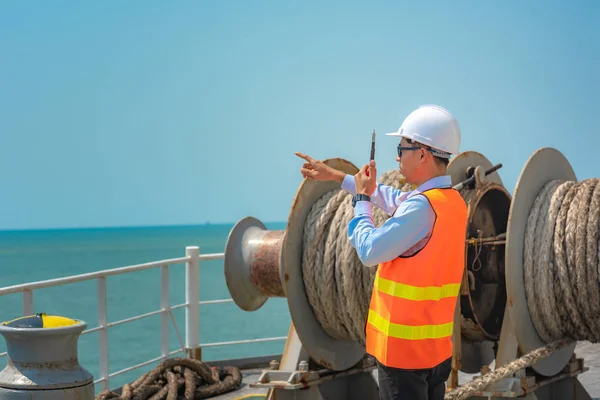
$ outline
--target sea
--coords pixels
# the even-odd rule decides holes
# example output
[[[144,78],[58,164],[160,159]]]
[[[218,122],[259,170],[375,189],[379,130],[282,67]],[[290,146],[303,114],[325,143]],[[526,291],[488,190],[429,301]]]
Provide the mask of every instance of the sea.
[[[223,253],[232,224],[207,224],[198,226],[182,226],[12,231],[0,231],[0,264],[3,287],[185,256],[185,246],[199,246],[201,254]],[[258,310],[251,312],[243,311],[232,302],[200,305],[200,344],[286,336],[291,322],[286,298],[271,298]],[[107,305],[108,323],[160,309],[160,267],[107,278]],[[110,374],[161,355],[161,316],[157,315],[109,328],[108,333]],[[65,316],[85,321],[90,329],[98,325],[97,314],[98,301],[96,280],[34,290],[34,312]],[[202,360],[210,365],[210,361],[243,357],[282,354],[285,340],[268,342],[208,347],[202,350]],[[223,260],[200,261],[200,300],[230,299],[224,277]],[[98,332],[81,335],[78,347],[80,364],[95,376],[99,379]],[[170,305],[185,303],[185,264],[178,264],[170,267]],[[18,294],[0,296],[0,321],[7,321],[22,316],[22,296]],[[177,331],[185,342],[185,310],[180,308],[173,311],[177,327],[170,323],[170,348],[175,350],[181,347]],[[115,388],[134,380],[157,365],[153,364],[110,379],[110,387]],[[271,230],[285,230],[285,223],[264,223]],[[0,339],[0,352],[6,352],[6,342]],[[0,369],[6,365],[6,356],[0,359]]]

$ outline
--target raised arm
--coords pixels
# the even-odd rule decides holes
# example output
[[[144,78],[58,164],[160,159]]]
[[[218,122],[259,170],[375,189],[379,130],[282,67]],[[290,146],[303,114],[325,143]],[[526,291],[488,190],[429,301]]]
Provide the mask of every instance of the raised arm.
[[[396,210],[410,192],[403,192],[390,186],[384,185],[382,183],[378,183],[376,188],[371,197],[371,202],[377,206],[389,215],[393,215]],[[354,176],[345,173],[342,183],[342,188],[350,193],[355,194],[356,192],[356,186]]]
[[[296,152],[297,156],[306,160],[301,169],[303,177],[321,181],[331,180],[339,182],[343,189],[353,194],[356,194],[356,189],[354,177],[343,172],[332,168],[320,161],[314,159],[309,156],[302,153]],[[379,183],[376,188],[371,197],[371,202],[381,209],[389,215],[393,215],[397,208],[405,199],[409,192],[404,192],[389,186]]]
[[[359,201],[355,208],[354,217],[350,222],[348,228],[348,237],[350,242],[355,249],[362,263],[367,266],[375,266],[380,263],[391,260],[412,249],[429,235],[435,220],[435,215],[427,199],[421,195],[410,197],[400,205],[395,215],[386,220],[381,227],[375,228],[371,214],[371,203],[364,201]]]

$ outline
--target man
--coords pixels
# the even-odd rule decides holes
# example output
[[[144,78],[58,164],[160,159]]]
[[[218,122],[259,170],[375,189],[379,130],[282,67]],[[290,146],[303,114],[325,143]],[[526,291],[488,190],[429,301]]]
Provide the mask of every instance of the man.
[[[467,215],[466,203],[453,187],[446,170],[451,154],[458,154],[461,136],[459,124],[451,113],[442,107],[428,104],[412,112],[403,122],[398,131],[387,135],[400,137],[396,159],[406,182],[416,185],[417,189],[410,192],[403,192],[376,182],[376,164],[373,159],[354,176],[347,175],[301,153],[295,153],[306,160],[300,171],[304,177],[316,180],[334,180],[340,182],[343,188],[353,194],[354,217],[348,225],[348,236],[360,259],[367,266],[378,266],[366,326],[366,351],[377,360],[380,399],[443,400],[446,382],[451,370],[453,319],[463,273]],[[375,228],[372,217],[372,203],[389,213],[390,217],[380,228]]]

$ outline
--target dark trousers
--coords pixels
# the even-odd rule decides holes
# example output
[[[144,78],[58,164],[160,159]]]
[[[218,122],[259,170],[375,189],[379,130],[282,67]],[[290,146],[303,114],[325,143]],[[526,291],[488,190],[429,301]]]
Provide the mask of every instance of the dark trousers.
[[[387,367],[377,362],[378,366],[378,370],[379,390],[380,400],[443,400],[445,393],[445,384],[451,372],[451,357],[436,366],[429,369],[409,370]]]

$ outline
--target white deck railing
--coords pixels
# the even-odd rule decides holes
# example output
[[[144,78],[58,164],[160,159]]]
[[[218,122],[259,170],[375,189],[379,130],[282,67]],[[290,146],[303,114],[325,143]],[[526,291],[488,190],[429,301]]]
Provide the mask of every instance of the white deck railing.
[[[102,385],[102,389],[110,389],[110,378],[120,375],[165,359],[175,354],[183,353],[188,357],[193,349],[238,344],[281,340],[285,340],[286,336],[201,344],[199,332],[199,306],[203,305],[233,302],[231,298],[227,299],[199,301],[200,261],[223,259],[224,253],[205,254],[201,255],[198,247],[186,247],[186,257],[169,259],[66,277],[22,284],[0,288],[0,296],[18,293],[22,293],[22,305],[23,315],[32,315],[34,311],[34,291],[38,289],[60,286],[79,282],[93,280],[97,280],[98,311],[97,309],[98,326],[85,330],[81,335],[99,331],[99,371],[100,377],[93,382]],[[161,288],[160,309],[155,311],[108,323],[107,316],[107,302],[106,277],[126,274],[160,267],[161,273]],[[161,314],[161,356],[146,361],[111,373],[109,367],[109,356],[108,328],[156,315]],[[169,298],[169,268],[185,262],[185,283],[186,303],[171,305]],[[185,338],[182,338],[180,331],[172,311],[185,306]],[[171,352],[169,344],[169,321],[172,322],[181,347]],[[0,357],[5,357],[7,353],[0,353]]]

